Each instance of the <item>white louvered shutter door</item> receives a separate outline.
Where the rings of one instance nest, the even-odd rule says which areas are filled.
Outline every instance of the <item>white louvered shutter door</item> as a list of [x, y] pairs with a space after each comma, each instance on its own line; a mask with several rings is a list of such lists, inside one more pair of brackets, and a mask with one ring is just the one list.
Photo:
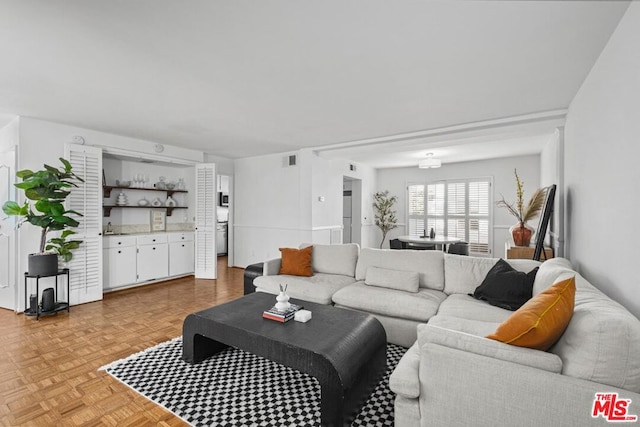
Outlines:
[[73, 251], [73, 259], [67, 264], [70, 271], [70, 293], [69, 300], [71, 304], [79, 304], [102, 299], [103, 291], [102, 274], [102, 214], [102, 150], [98, 148], [73, 144], [65, 144], [65, 156], [73, 167], [72, 171], [84, 180], [84, 183], [78, 183], [78, 188], [71, 188], [71, 193], [67, 199], [67, 209], [74, 210], [84, 215], [77, 218], [80, 224], [75, 230], [77, 234], [69, 237], [84, 241], [79, 248]]
[[196, 186], [195, 245], [195, 278], [217, 279], [216, 225], [216, 169], [215, 164], [198, 164], [196, 167]]

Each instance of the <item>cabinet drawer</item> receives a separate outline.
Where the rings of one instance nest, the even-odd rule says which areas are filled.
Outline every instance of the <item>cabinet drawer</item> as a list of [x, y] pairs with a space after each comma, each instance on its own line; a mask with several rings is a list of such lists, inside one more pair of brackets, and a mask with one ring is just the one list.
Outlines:
[[194, 233], [192, 232], [184, 232], [180, 233], [169, 233], [167, 234], [169, 243], [175, 242], [188, 241], [193, 241], [194, 239]]
[[160, 233], [162, 234], [158, 234], [139, 236], [137, 238], [137, 244], [140, 245], [151, 245], [161, 243], [167, 243], [167, 235], [164, 233]]
[[136, 246], [136, 236], [105, 236], [103, 239], [103, 248], [110, 248], [127, 247]]

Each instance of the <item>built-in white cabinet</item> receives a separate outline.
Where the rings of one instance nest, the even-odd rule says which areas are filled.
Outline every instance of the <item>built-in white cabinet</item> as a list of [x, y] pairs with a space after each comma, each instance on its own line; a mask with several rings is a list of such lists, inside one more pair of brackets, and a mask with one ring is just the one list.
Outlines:
[[229, 192], [229, 176], [225, 175], [218, 175], [217, 178], [217, 190], [218, 192], [227, 193]]
[[174, 276], [192, 273], [194, 270], [194, 233], [173, 233], [168, 235], [169, 257], [169, 275]]
[[138, 282], [142, 282], [151, 280], [164, 278], [169, 276], [168, 263], [168, 247], [166, 234], [156, 234], [158, 235], [139, 236], [137, 240], [137, 268]]
[[109, 290], [125, 286], [129, 286], [145, 282], [194, 273], [194, 232], [171, 232], [169, 233], [157, 233], [141, 235], [129, 235], [105, 236], [103, 246], [104, 288]]
[[104, 269], [103, 273], [104, 283], [104, 289], [112, 289], [137, 282], [137, 268], [136, 259], [137, 249], [135, 236], [110, 236], [103, 239], [103, 263]]

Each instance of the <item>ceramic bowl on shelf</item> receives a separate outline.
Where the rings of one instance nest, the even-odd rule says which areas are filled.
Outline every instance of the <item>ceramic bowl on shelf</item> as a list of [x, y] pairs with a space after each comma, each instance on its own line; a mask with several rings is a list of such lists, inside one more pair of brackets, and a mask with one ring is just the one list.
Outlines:
[[122, 181], [116, 180], [116, 185], [122, 187], [129, 187], [131, 185], [131, 181]]
[[137, 202], [139, 206], [147, 206], [151, 203], [146, 199], [144, 198], [142, 199], [141, 199]]
[[165, 184], [165, 188], [168, 190], [174, 190], [176, 186], [174, 182], [173, 184], [171, 181], [171, 183], [167, 183]]

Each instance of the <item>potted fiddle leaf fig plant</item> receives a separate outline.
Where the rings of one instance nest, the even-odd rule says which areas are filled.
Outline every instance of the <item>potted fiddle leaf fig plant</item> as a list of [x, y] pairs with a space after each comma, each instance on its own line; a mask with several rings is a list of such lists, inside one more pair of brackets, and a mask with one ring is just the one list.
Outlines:
[[374, 195], [374, 201], [373, 205], [375, 213], [375, 223], [382, 233], [382, 238], [380, 244], [380, 249], [382, 249], [383, 244], [387, 235], [390, 230], [397, 228], [397, 220], [396, 213], [392, 208], [397, 200], [396, 196], [389, 196], [388, 190], [383, 192], [376, 192]]
[[[23, 191], [27, 200], [21, 205], [14, 201], [7, 201], [1, 208], [6, 215], [19, 217], [17, 228], [26, 222], [41, 228], [39, 248], [39, 253], [30, 254], [28, 260], [28, 271], [30, 275], [38, 275], [43, 276], [55, 274], [58, 270], [58, 256], [66, 263], [73, 258], [72, 251], [80, 246], [81, 240], [67, 239], [75, 233], [72, 229], [80, 224], [72, 215], [82, 216], [79, 212], [64, 209], [64, 201], [70, 193], [71, 187], [77, 187], [77, 182], [85, 182], [73, 172], [71, 164], [63, 158], [59, 158], [63, 167], [58, 168], [44, 164], [44, 169], [35, 172], [27, 169], [19, 171], [15, 175], [23, 181], [13, 185]], [[61, 233], [48, 240], [48, 233], [57, 231]]]

